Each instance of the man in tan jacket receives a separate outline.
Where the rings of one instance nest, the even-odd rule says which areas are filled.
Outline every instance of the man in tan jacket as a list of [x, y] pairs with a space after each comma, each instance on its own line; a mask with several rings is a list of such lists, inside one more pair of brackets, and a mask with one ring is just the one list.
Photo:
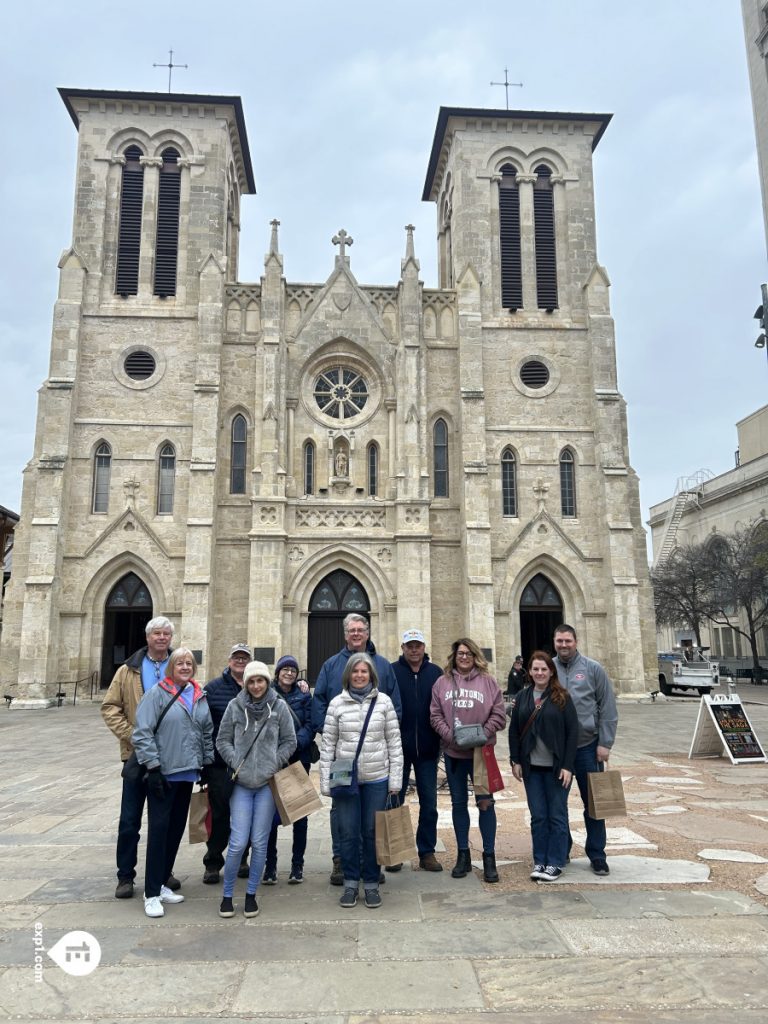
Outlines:
[[[171, 651], [170, 645], [174, 634], [173, 624], [167, 618], [160, 616], [152, 619], [146, 626], [147, 645], [137, 651], [117, 670], [102, 702], [101, 711], [106, 724], [119, 740], [121, 761], [125, 762], [133, 751], [131, 737], [134, 729], [137, 707], [145, 692], [163, 678]], [[134, 781], [123, 779], [116, 857], [118, 882], [115, 893], [117, 899], [127, 899], [133, 897], [141, 823], [146, 797], [146, 784], [144, 780]], [[180, 884], [172, 875], [165, 884], [174, 891], [180, 888]]]

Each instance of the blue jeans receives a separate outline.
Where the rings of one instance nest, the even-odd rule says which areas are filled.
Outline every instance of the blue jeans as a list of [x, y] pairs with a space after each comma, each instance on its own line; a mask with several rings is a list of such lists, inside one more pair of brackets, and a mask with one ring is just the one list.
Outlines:
[[[445, 753], [444, 759], [452, 806], [452, 819], [458, 850], [469, 850], [469, 829], [470, 823], [468, 807], [468, 780], [473, 779], [473, 757], [465, 758], [455, 758]], [[479, 809], [479, 826], [483, 844], [483, 853], [495, 853], [496, 815], [492, 796], [484, 796], [483, 800], [489, 803], [485, 810]]]
[[[291, 867], [303, 868], [308, 834], [308, 818], [304, 817], [293, 823]], [[277, 849], [277, 839], [280, 822], [279, 816], [275, 815], [269, 835], [265, 867], [267, 871], [275, 871], [277, 867], [278, 856]]]
[[246, 887], [246, 893], [255, 894], [260, 883], [266, 858], [268, 839], [275, 811], [275, 804], [269, 785], [252, 790], [235, 783], [230, 802], [230, 831], [228, 851], [224, 867], [223, 892], [224, 897], [232, 897], [242, 855], [249, 840], [251, 844], [251, 855], [249, 875]]
[[533, 861], [535, 865], [552, 866], [563, 869], [568, 852], [569, 833], [567, 804], [570, 787], [565, 788], [550, 767], [543, 770], [531, 769], [525, 784], [525, 788], [531, 819]]
[[339, 835], [339, 845], [345, 887], [357, 888], [361, 877], [361, 860], [364, 888], [378, 888], [380, 871], [376, 856], [375, 839], [375, 813], [385, 808], [388, 790], [388, 779], [376, 782], [360, 783], [358, 795], [333, 799]]
[[[584, 818], [586, 829], [585, 852], [590, 861], [605, 859], [606, 835], [605, 820], [591, 818], [588, 813], [588, 772], [603, 771], [603, 765], [597, 761], [596, 753], [598, 742], [596, 738], [593, 742], [577, 750], [574, 773], [584, 808]], [[572, 844], [572, 840], [569, 833], [569, 851]]]
[[147, 793], [145, 780], [132, 781], [122, 779], [122, 792], [116, 854], [117, 876], [120, 881], [127, 880], [131, 881], [135, 879], [142, 818]]
[[437, 823], [438, 819], [437, 802], [437, 759], [421, 760], [411, 763], [406, 759], [404, 763], [403, 784], [400, 794], [401, 803], [405, 801], [411, 769], [414, 771], [419, 802], [419, 816], [416, 837], [417, 850], [420, 858], [435, 851], [437, 838]]

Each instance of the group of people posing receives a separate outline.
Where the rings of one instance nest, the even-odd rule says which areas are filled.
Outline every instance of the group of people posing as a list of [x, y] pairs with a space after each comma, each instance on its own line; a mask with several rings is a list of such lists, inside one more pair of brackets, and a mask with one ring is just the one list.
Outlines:
[[[278, 818], [269, 781], [282, 767], [298, 760], [306, 771], [318, 760], [321, 793], [332, 798], [330, 817], [333, 858], [330, 883], [342, 887], [340, 906], [351, 910], [362, 896], [368, 909], [381, 906], [380, 886], [385, 879], [376, 858], [375, 815], [391, 801], [403, 802], [413, 774], [419, 805], [416, 841], [420, 869], [437, 873], [444, 868], [436, 856], [438, 763], [442, 753], [450, 796], [457, 853], [451, 876], [461, 879], [471, 870], [469, 784], [478, 810], [484, 881], [499, 882], [495, 853], [497, 822], [493, 795], [474, 785], [474, 745], [494, 745], [508, 718], [503, 695], [479, 646], [469, 638], [456, 639], [443, 669], [430, 661], [420, 629], [405, 630], [399, 659], [392, 664], [374, 650], [366, 617], [353, 613], [344, 618], [345, 647], [323, 664], [312, 695], [292, 655], [279, 658], [273, 675], [244, 642], [233, 645], [225, 671], [202, 688], [196, 680], [197, 664], [189, 648], [171, 650], [173, 624], [160, 616], [146, 626], [147, 644], [118, 669], [102, 703], [103, 718], [119, 740], [124, 767], [118, 839], [116, 899], [131, 898], [134, 892], [141, 821], [145, 803], [149, 817], [143, 906], [148, 917], [163, 917], [165, 905], [185, 900], [172, 870], [185, 828], [194, 782], [207, 786], [212, 824], [204, 858], [203, 883], [223, 885], [219, 916], [234, 917], [236, 879], [246, 878], [243, 915], [255, 918], [259, 885], [276, 885]], [[607, 874], [605, 823], [588, 815], [588, 772], [602, 770], [615, 739], [617, 712], [613, 689], [603, 666], [578, 652], [575, 629], [562, 624], [553, 635], [556, 658], [537, 650], [528, 661], [529, 684], [515, 692], [508, 733], [512, 775], [524, 784], [531, 818], [533, 879], [544, 883], [559, 878], [570, 855], [567, 796], [574, 776], [584, 805], [587, 855], [596, 874]], [[307, 818], [293, 823], [289, 885], [302, 883], [308, 826]]]

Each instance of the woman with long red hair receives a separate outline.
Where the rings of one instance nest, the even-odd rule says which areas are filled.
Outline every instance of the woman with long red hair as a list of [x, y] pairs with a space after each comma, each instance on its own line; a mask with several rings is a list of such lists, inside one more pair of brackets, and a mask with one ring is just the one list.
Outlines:
[[518, 695], [512, 714], [509, 732], [510, 758], [514, 777], [524, 782], [531, 821], [533, 860], [532, 880], [544, 882], [556, 880], [561, 874], [567, 860], [569, 835], [567, 805], [577, 748], [578, 720], [573, 703], [567, 691], [559, 681], [555, 665], [549, 653], [539, 650], [532, 654], [527, 668], [532, 683]]

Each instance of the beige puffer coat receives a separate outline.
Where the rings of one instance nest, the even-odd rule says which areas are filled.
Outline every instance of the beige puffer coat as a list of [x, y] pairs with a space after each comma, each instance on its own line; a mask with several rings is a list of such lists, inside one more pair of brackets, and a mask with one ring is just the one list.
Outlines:
[[388, 696], [375, 689], [360, 703], [345, 690], [331, 701], [328, 707], [323, 733], [320, 765], [321, 793], [330, 795], [330, 770], [332, 762], [338, 758], [354, 758], [361, 733], [371, 700], [377, 697], [358, 761], [358, 781], [362, 783], [379, 781], [387, 779], [389, 792], [399, 791], [402, 785], [403, 757], [399, 725], [392, 701]]

